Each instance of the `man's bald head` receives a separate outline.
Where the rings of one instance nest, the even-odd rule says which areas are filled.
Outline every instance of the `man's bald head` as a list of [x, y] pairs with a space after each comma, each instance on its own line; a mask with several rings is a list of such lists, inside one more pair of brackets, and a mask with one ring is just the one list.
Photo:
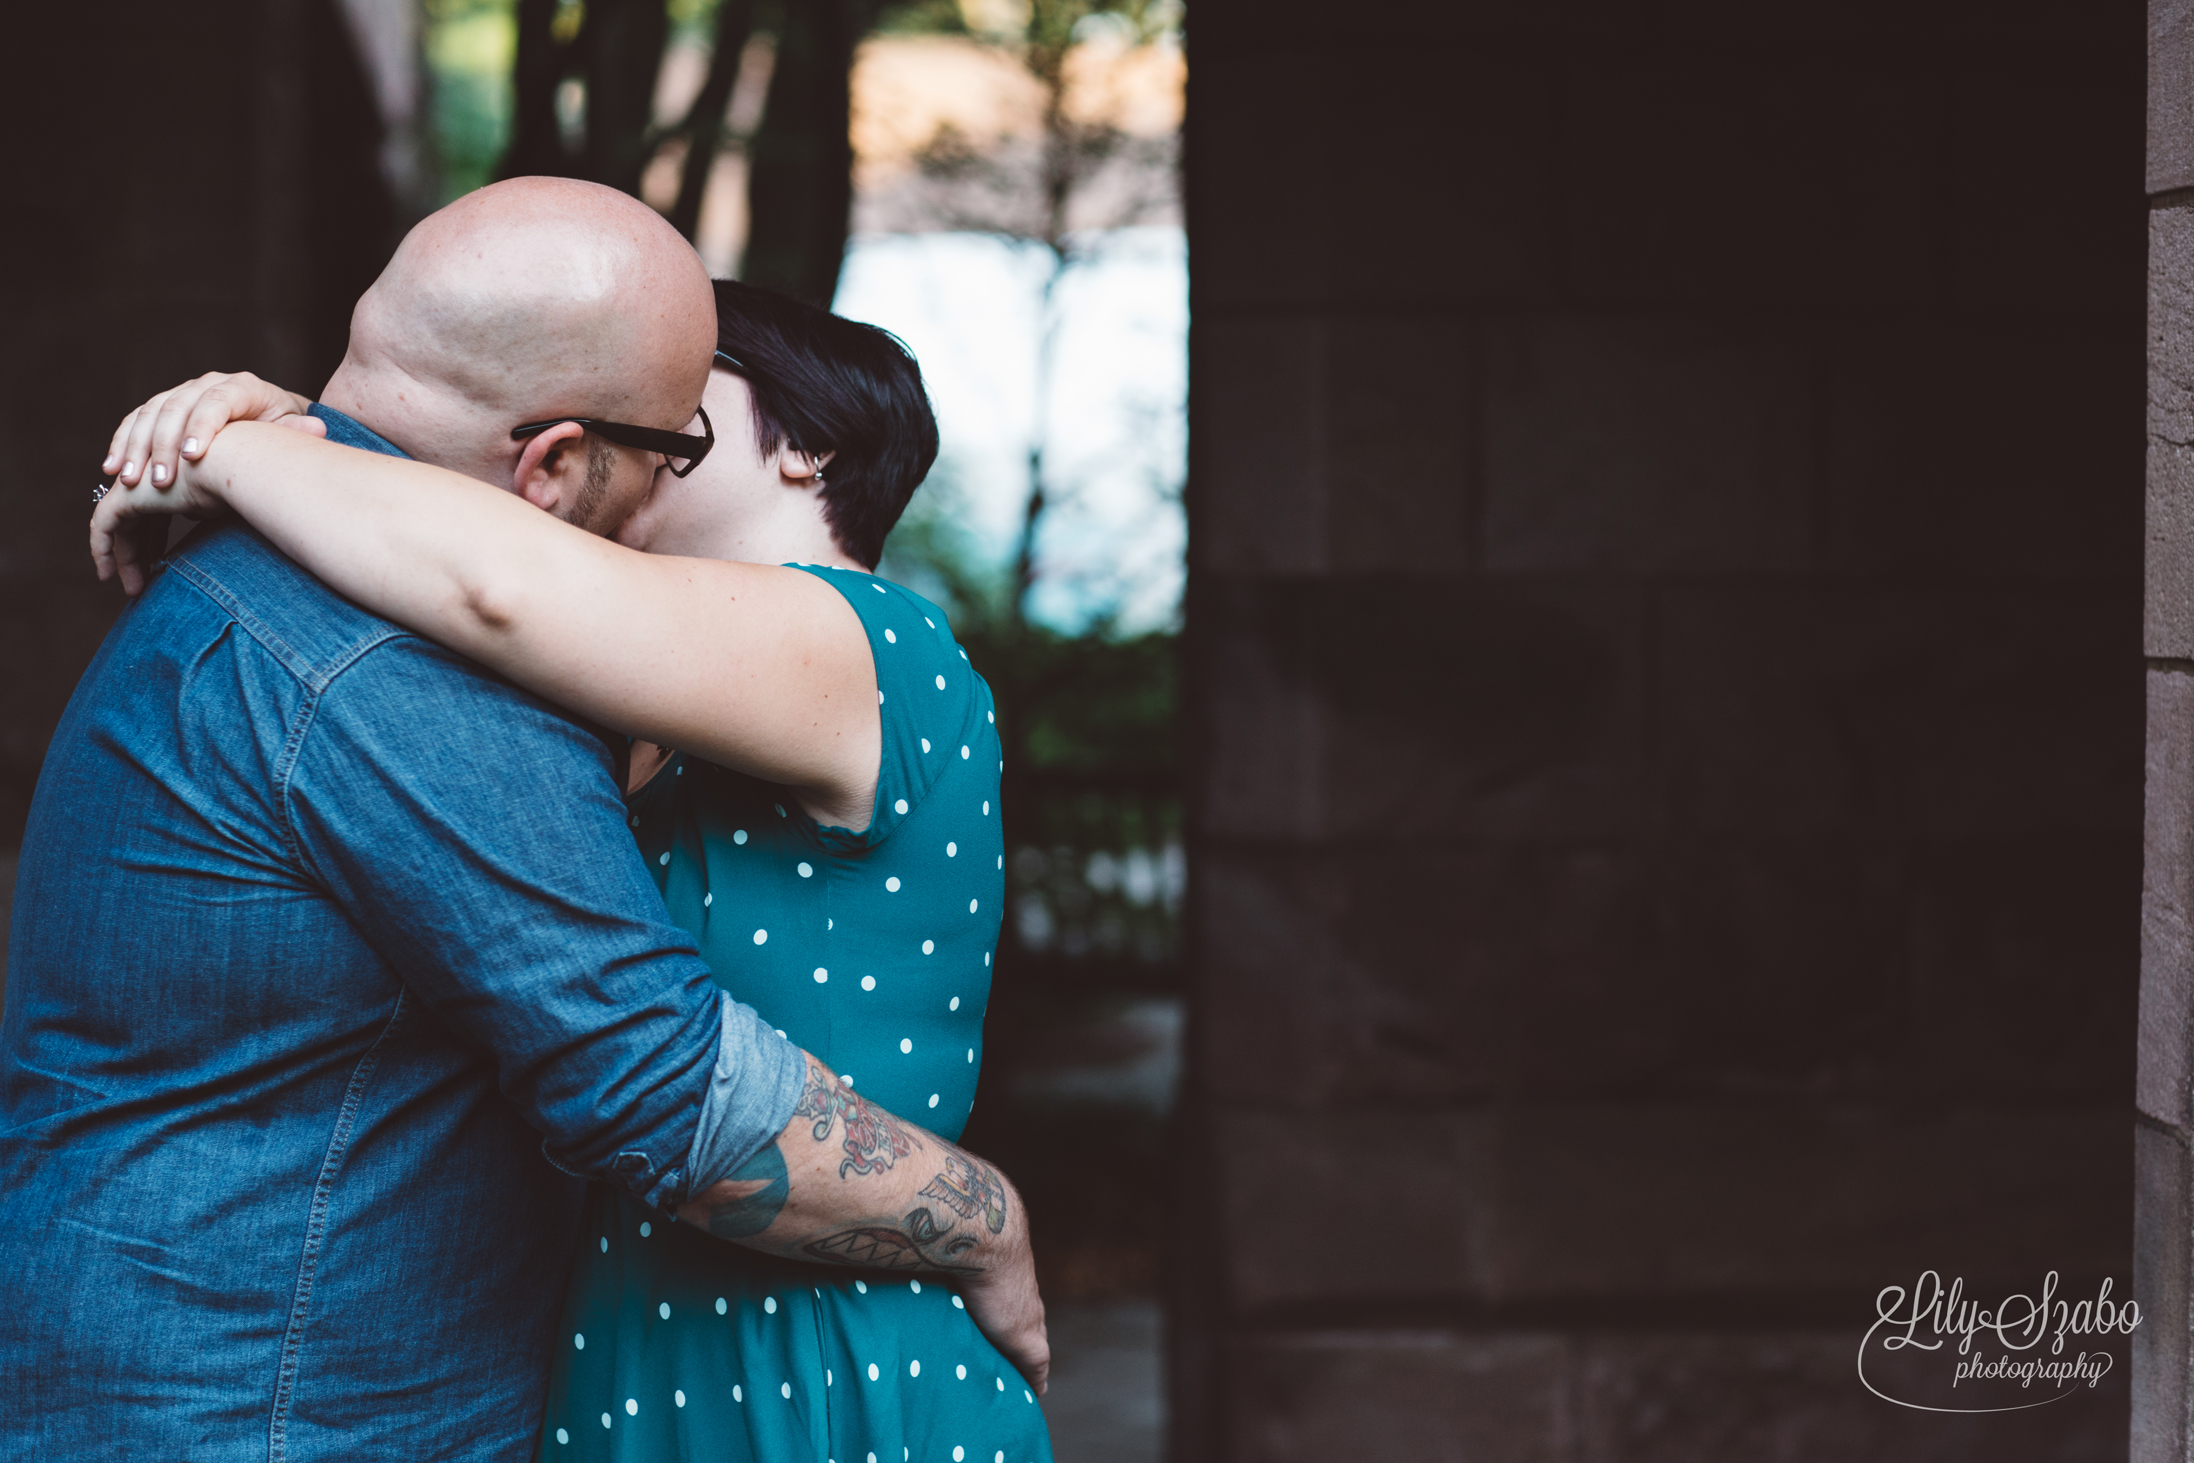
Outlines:
[[686, 431], [706, 383], [715, 342], [713, 291], [697, 254], [655, 211], [626, 194], [596, 184], [561, 178], [520, 178], [471, 192], [416, 225], [354, 311], [347, 355], [323, 397], [418, 457], [509, 488], [524, 445], [508, 438], [512, 426], [560, 417], [588, 417]]

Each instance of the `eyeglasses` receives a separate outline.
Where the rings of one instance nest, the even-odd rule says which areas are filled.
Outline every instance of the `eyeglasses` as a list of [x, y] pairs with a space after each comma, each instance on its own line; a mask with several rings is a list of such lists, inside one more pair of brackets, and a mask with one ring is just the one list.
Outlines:
[[[663, 454], [673, 475], [680, 478], [687, 476], [706, 458], [715, 441], [712, 424], [704, 408], [698, 410], [706, 436], [697, 436], [629, 424], [577, 417], [562, 417], [521, 425], [511, 430], [512, 440], [524, 440], [550, 428], [567, 423], [578, 425], [610, 442], [640, 450]], [[682, 460], [684, 467], [673, 465]]]

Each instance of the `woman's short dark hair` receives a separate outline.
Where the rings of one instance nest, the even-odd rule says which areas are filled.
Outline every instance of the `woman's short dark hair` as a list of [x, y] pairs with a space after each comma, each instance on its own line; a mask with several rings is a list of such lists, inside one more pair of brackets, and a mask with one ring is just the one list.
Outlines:
[[835, 541], [843, 552], [873, 570], [888, 535], [937, 456], [940, 437], [917, 363], [902, 342], [888, 332], [758, 287], [715, 280], [720, 349], [742, 363], [752, 399], [755, 440], [764, 457], [787, 446], [804, 453], [835, 452], [824, 473], [823, 509]]

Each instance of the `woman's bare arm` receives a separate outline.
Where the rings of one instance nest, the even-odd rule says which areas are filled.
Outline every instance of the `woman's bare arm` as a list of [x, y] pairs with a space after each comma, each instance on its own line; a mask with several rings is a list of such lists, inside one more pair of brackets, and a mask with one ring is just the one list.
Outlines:
[[874, 664], [860, 619], [835, 589], [809, 573], [780, 567], [641, 554], [574, 528], [495, 487], [427, 464], [345, 448], [263, 423], [239, 420], [180, 463], [169, 488], [119, 482], [93, 515], [92, 548], [102, 579], [119, 572], [134, 593], [146, 568], [126, 528], [142, 516], [233, 510], [324, 582], [369, 609], [493, 668], [529, 690], [616, 730], [671, 746], [795, 789], [818, 820], [861, 829], [869, 820], [881, 746]]

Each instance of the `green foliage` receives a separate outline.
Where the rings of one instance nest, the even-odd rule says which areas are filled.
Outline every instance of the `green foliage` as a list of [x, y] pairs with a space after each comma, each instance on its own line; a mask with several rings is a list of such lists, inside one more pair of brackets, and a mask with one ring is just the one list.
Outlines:
[[424, 48], [430, 83], [431, 129], [445, 203], [490, 181], [509, 138], [512, 114], [512, 72], [516, 33], [514, 0], [423, 0]]

